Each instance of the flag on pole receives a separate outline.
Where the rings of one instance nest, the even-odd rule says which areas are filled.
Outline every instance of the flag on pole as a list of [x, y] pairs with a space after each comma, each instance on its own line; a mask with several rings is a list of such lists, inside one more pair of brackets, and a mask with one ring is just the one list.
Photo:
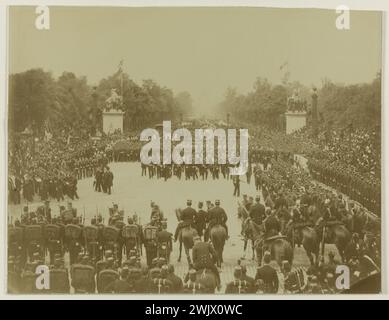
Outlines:
[[118, 66], [118, 72], [121, 73], [122, 73], [123, 69], [123, 61], [124, 63], [123, 59], [121, 59]]
[[118, 66], [118, 75], [120, 75], [120, 88], [121, 92], [120, 93], [121, 97], [123, 97], [123, 63], [124, 63], [123, 59], [121, 59]]

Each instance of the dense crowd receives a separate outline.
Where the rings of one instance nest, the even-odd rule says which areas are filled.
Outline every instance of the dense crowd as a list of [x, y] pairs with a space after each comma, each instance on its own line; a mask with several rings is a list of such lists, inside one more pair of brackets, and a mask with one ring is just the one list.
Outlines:
[[86, 178], [99, 176], [111, 161], [133, 161], [138, 159], [140, 146], [139, 142], [126, 135], [118, 134], [107, 136], [101, 136], [93, 138], [88, 136], [74, 136], [68, 131], [63, 131], [48, 139], [44, 138], [34, 141], [21, 135], [16, 135], [12, 138], [9, 150], [9, 177], [8, 181], [9, 203], [20, 204], [22, 199], [26, 202], [33, 202], [37, 197], [41, 200], [54, 199], [58, 201], [64, 200], [66, 196], [73, 200], [78, 198], [77, 185], [78, 180]]

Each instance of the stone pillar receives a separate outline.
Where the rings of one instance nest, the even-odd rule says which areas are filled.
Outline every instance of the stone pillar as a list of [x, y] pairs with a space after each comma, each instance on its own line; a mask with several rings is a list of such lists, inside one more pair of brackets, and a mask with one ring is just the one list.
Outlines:
[[124, 112], [123, 112], [119, 110], [113, 110], [109, 111], [105, 111], [102, 116], [103, 118], [103, 132], [106, 134], [111, 134], [118, 129], [122, 132], [123, 132], [123, 122]]
[[291, 112], [289, 111], [285, 113], [286, 121], [286, 134], [290, 134], [306, 126], [306, 112]]

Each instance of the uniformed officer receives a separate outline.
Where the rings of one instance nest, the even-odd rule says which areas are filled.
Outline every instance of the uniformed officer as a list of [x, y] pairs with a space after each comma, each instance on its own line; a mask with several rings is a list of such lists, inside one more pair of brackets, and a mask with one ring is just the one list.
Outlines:
[[262, 280], [264, 283], [264, 292], [269, 294], [273, 293], [273, 294], [278, 292], [279, 283], [278, 276], [276, 270], [272, 267], [270, 265], [271, 260], [271, 256], [270, 252], [266, 251], [263, 258], [264, 262], [263, 266], [257, 269], [255, 280]]
[[213, 262], [217, 260], [217, 254], [214, 248], [211, 243], [207, 242], [202, 242], [200, 236], [195, 236], [193, 240], [194, 240], [194, 245], [192, 251], [192, 255], [193, 265], [194, 269], [199, 270], [203, 268], [207, 268], [211, 270], [215, 275], [217, 280], [217, 285], [220, 289], [220, 276], [218, 270]]
[[264, 221], [265, 231], [265, 238], [266, 238], [279, 234], [281, 230], [281, 226], [280, 222], [277, 217], [275, 213], [275, 210], [271, 210], [269, 207], [265, 212], [267, 213], [267, 217]]
[[194, 220], [196, 215], [196, 211], [191, 207], [192, 205], [192, 200], [187, 200], [187, 206], [181, 213], [181, 221], [178, 225], [176, 229], [175, 235], [174, 237], [175, 241], [177, 241], [179, 234], [182, 228], [189, 226], [193, 226], [194, 224]]
[[226, 223], [228, 219], [227, 215], [225, 211], [221, 206], [220, 208], [220, 200], [216, 200], [215, 203], [215, 207], [212, 208], [209, 212], [209, 222], [208, 229], [207, 227], [205, 238], [206, 242], [209, 238], [211, 228], [216, 225], [220, 225], [224, 227], [226, 231], [227, 236], [227, 240], [229, 237], [228, 232], [228, 228], [226, 224]]
[[260, 197], [258, 194], [255, 198], [255, 204], [251, 206], [249, 213], [249, 215], [253, 222], [257, 224], [257, 225], [261, 225], [266, 216], [265, 215], [265, 209], [264, 205], [260, 203]]
[[170, 260], [170, 255], [173, 247], [172, 238], [173, 237], [172, 233], [168, 232], [167, 229], [167, 222], [168, 221], [164, 220], [161, 223], [161, 230], [157, 232], [157, 240], [158, 252], [158, 256], [162, 256], [164, 258], [169, 262]]
[[198, 205], [198, 210], [195, 216], [195, 229], [196, 229], [198, 234], [200, 237], [203, 236], [203, 231], [205, 230], [206, 226], [206, 222], [207, 214], [203, 209], [203, 202], [199, 202]]

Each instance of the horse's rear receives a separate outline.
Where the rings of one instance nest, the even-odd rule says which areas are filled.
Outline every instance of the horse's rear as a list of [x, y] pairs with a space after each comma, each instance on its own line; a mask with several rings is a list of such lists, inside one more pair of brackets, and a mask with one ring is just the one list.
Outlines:
[[219, 267], [223, 261], [223, 257], [222, 256], [227, 235], [226, 229], [222, 226], [220, 225], [216, 225], [211, 228], [210, 234], [210, 238], [213, 245], [218, 256], [217, 263]]
[[193, 239], [197, 232], [195, 229], [189, 226], [190, 227], [184, 227], [181, 231], [180, 238], [182, 242], [184, 245], [185, 249], [192, 249], [194, 245], [194, 241]]

